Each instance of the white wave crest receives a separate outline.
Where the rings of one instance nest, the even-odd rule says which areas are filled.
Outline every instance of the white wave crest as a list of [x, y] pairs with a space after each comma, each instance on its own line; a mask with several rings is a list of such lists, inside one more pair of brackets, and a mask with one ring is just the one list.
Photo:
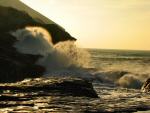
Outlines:
[[43, 28], [39, 27], [27, 27], [23, 29], [18, 29], [17, 31], [13, 32], [11, 32], [12, 35], [16, 37], [18, 41], [15, 43], [14, 47], [16, 47], [19, 52], [27, 54], [42, 55], [44, 56], [49, 53], [52, 52], [53, 48], [52, 42], [52, 38], [50, 34], [49, 35], [48, 31]]
[[142, 84], [142, 82], [140, 80], [136, 75], [132, 74], [127, 74], [123, 76], [118, 80], [118, 85], [123, 86], [121, 87], [132, 88], [141, 88]]

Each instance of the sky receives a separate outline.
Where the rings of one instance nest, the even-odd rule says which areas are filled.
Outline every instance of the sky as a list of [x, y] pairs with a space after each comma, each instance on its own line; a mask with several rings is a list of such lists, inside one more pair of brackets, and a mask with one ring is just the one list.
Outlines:
[[73, 37], [77, 38], [77, 43], [80, 47], [89, 48], [113, 49], [120, 49], [143, 50], [150, 50], [150, 0], [20, 0], [22, 1], [33, 8], [60, 25], [68, 31]]

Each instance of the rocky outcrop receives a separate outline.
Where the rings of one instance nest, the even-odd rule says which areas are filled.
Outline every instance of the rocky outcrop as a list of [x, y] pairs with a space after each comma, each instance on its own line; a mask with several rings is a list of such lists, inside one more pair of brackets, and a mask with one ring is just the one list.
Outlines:
[[55, 44], [61, 41], [72, 40], [74, 40], [75, 42], [76, 39], [72, 37], [72, 36], [59, 26], [58, 25], [54, 23], [50, 24], [44, 24], [37, 21], [29, 15], [28, 16], [28, 12], [20, 11], [11, 7], [4, 7], [0, 5], [0, 18], [1, 16], [0, 21], [0, 35], [2, 35], [1, 33], [5, 32], [16, 31], [14, 30], [25, 28], [27, 26], [39, 26], [44, 28], [49, 31], [49, 32], [52, 36], [52, 40], [54, 44]]
[[18, 29], [22, 29], [26, 27], [27, 26], [37, 26], [45, 28], [51, 35], [53, 44], [55, 44], [61, 41], [72, 40], [77, 40], [74, 38], [61, 27], [53, 22], [54, 21], [49, 20], [45, 17], [39, 13], [26, 6], [26, 5], [22, 3], [18, 0], [1, 0], [0, 3], [0, 52], [1, 50], [0, 59], [0, 82], [14, 82], [22, 80], [25, 78], [31, 78], [38, 77], [44, 73], [45, 69], [41, 66], [37, 65], [36, 63], [41, 56], [40, 55], [22, 54], [17, 51], [14, 47], [14, 43], [16, 43], [17, 39], [11, 35], [10, 36], [10, 32], [15, 31]]
[[150, 78], [148, 79], [147, 79], [145, 83], [143, 85], [141, 89], [142, 92], [150, 92]]

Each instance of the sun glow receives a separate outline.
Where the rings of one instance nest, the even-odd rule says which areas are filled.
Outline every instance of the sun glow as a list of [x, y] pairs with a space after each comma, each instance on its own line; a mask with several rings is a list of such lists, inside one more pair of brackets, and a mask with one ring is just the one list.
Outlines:
[[40, 12], [49, 18], [65, 28], [70, 34], [78, 39], [78, 43], [83, 47], [90, 48], [99, 48], [122, 49], [131, 49], [150, 50], [150, 31], [149, 33], [150, 27], [150, 1], [144, 0], [143, 1], [139, 0], [120, 0], [122, 1], [114, 0], [79, 0], [81, 1], [75, 0], [37, 0], [20, 0], [22, 1], [33, 8], [34, 9]]

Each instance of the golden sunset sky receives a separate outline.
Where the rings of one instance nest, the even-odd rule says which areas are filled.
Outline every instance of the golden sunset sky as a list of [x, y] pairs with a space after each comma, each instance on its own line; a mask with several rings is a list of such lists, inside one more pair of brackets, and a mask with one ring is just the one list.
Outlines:
[[94, 48], [117, 49], [125, 49], [146, 50], [150, 50], [150, 0], [20, 0], [22, 1], [34, 9], [38, 11], [63, 27], [74, 37], [78, 38], [78, 45], [85, 48]]

